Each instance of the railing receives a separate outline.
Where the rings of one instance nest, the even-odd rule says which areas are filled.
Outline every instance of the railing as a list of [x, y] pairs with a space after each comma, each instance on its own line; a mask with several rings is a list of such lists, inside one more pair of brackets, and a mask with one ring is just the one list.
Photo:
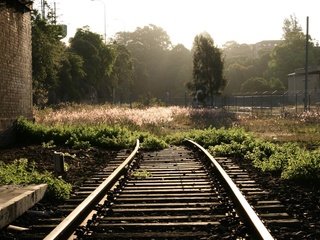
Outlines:
[[[206, 105], [206, 107], [224, 108], [226, 110], [232, 112], [239, 112], [257, 115], [280, 115], [288, 113], [300, 113], [306, 110], [320, 111], [320, 94], [314, 93], [308, 94], [307, 105], [307, 109], [305, 109], [305, 96], [303, 92], [273, 92], [261, 92], [224, 96], [222, 95], [213, 97], [213, 106], [210, 106], [209, 101]], [[167, 106], [178, 105], [176, 106], [195, 107], [202, 107], [204, 106], [188, 96], [179, 98], [171, 97], [168, 99], [161, 99]]]

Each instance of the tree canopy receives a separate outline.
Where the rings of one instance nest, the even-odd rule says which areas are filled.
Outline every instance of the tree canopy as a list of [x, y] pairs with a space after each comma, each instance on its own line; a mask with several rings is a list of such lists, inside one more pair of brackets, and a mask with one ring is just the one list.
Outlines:
[[191, 52], [182, 45], [173, 46], [167, 33], [160, 27], [153, 25], [149, 25], [142, 28], [138, 28], [133, 32], [118, 32], [115, 38], [115, 42], [126, 47], [132, 56], [133, 72], [133, 80], [132, 94], [135, 99], [154, 97], [160, 99], [167, 99], [168, 95], [183, 98], [185, 91], [185, 83], [190, 80], [192, 67], [191, 64]]
[[[271, 54], [271, 58], [269, 63], [268, 74], [271, 77], [279, 79], [286, 88], [287, 86], [287, 74], [294, 72], [296, 69], [305, 67], [305, 55], [306, 35], [302, 31], [302, 29], [298, 22], [297, 18], [293, 15], [284, 20], [283, 29], [283, 42], [274, 48]], [[309, 61], [310, 65], [314, 65], [319, 64], [319, 50], [311, 40], [309, 43]]]
[[191, 79], [192, 73], [192, 65], [191, 52], [182, 45], [172, 46], [169, 36], [161, 27], [150, 25], [137, 29], [133, 32], [119, 32], [113, 40], [106, 44], [101, 35], [91, 32], [88, 27], [79, 28], [67, 46], [60, 41], [61, 31], [49, 17], [45, 18], [36, 13], [33, 18], [32, 28], [33, 34], [33, 79], [35, 104], [53, 104], [61, 102], [129, 102], [147, 98], [156, 98], [167, 101], [169, 96], [177, 98], [184, 98], [185, 90], [185, 83]]
[[70, 51], [71, 51], [79, 56], [83, 59], [83, 70], [85, 71], [86, 75], [82, 84], [82, 88], [87, 99], [94, 102], [101, 102], [112, 99], [112, 86], [110, 76], [112, 71], [114, 58], [112, 49], [109, 46], [105, 45], [101, 36], [97, 34], [92, 32], [88, 28], [83, 28], [78, 30], [75, 35], [70, 41]]
[[[33, 99], [35, 104], [39, 105], [52, 104], [63, 102], [109, 102], [113, 103], [118, 102], [124, 103], [134, 101], [149, 102], [153, 99], [174, 103], [184, 103], [186, 90], [203, 102], [212, 104], [214, 96], [218, 94], [233, 94], [263, 91], [285, 90], [287, 86], [287, 75], [299, 68], [303, 68], [305, 60], [305, 36], [295, 16], [285, 19], [283, 26], [283, 41], [264, 41], [253, 45], [245, 44], [239, 44], [233, 41], [227, 42], [221, 50], [215, 46], [212, 37], [206, 33], [195, 36], [192, 50], [187, 49], [181, 44], [174, 46], [165, 30], [158, 26], [151, 24], [147, 26], [137, 28], [131, 32], [119, 32], [107, 44], [99, 34], [91, 32], [88, 27], [79, 28], [67, 46], [61, 40], [61, 30], [50, 13], [45, 19], [34, 10], [32, 18]], [[309, 65], [320, 65], [320, 47], [313, 43], [310, 36], [309, 55]], [[273, 48], [267, 44], [274, 43]]]
[[37, 11], [34, 11], [32, 17], [32, 60], [33, 92], [33, 100], [35, 104], [47, 104], [50, 95], [58, 85], [58, 75], [64, 55], [65, 48], [64, 44], [60, 40], [60, 33], [58, 28], [52, 23], [53, 19], [43, 19]]
[[[283, 37], [281, 41], [265, 41], [268, 43], [264, 46], [259, 43], [250, 45], [246, 44], [239, 44], [235, 42], [229, 42], [224, 45], [223, 52], [225, 54], [226, 70], [226, 77], [228, 81], [224, 94], [236, 94], [241, 93], [256, 92], [262, 89], [266, 91], [271, 91], [278, 90], [282, 91], [287, 89], [288, 74], [293, 72], [299, 68], [304, 68], [305, 64], [305, 51], [306, 37], [296, 17], [293, 15], [283, 21]], [[320, 65], [320, 49], [317, 45], [313, 43], [311, 36], [309, 36], [309, 65]], [[274, 47], [269, 47], [269, 42]], [[259, 83], [263, 83], [263, 89]]]
[[196, 36], [194, 40], [192, 52], [193, 52], [193, 82], [189, 83], [189, 88], [195, 96], [200, 91], [202, 92], [202, 96], [200, 100], [204, 103], [208, 97], [212, 106], [213, 102], [213, 98], [215, 94], [220, 94], [223, 89], [225, 85], [225, 80], [223, 76], [223, 62], [220, 51], [216, 46], [215, 48], [213, 40], [208, 33], [204, 33]]

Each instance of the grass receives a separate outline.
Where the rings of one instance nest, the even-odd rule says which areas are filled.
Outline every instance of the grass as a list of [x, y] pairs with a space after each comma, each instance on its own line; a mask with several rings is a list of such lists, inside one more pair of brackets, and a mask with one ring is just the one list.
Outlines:
[[35, 109], [34, 114], [36, 122], [46, 126], [67, 125], [99, 125], [103, 124], [107, 125], [124, 127], [133, 131], [143, 131], [151, 133], [157, 136], [165, 136], [182, 131], [187, 131], [191, 129], [202, 129], [210, 127], [220, 128], [241, 127], [258, 137], [266, 140], [280, 143], [287, 142], [298, 142], [303, 145], [314, 147], [320, 145], [320, 114], [316, 111], [312, 112], [295, 114], [291, 113], [285, 116], [271, 116], [271, 117], [246, 114], [238, 115], [222, 110], [216, 109], [205, 109], [178, 107], [170, 107], [130, 108], [125, 106], [99, 105], [83, 105], [76, 104], [60, 106], [55, 108]]
[[[72, 125], [72, 124], [61, 125], [61, 124], [49, 126], [42, 124], [33, 123], [23, 118], [19, 118], [15, 125], [16, 134], [18, 135], [21, 142], [26, 141], [29, 143], [40, 144], [44, 145], [47, 147], [56, 144], [69, 146], [76, 149], [87, 149], [91, 147], [99, 147], [107, 149], [119, 149], [130, 148], [134, 146], [137, 138], [142, 144], [142, 148], [147, 149], [159, 149], [164, 148], [167, 146], [165, 142], [152, 134], [147, 132], [137, 131], [132, 131], [125, 127], [117, 126], [118, 125], [113, 126], [102, 124], [95, 125], [91, 124]], [[50, 144], [42, 144], [47, 142]]]
[[142, 170], [141, 169], [134, 171], [131, 175], [132, 178], [137, 179], [145, 179], [152, 176], [152, 174], [146, 170]]
[[291, 113], [268, 117], [247, 114], [239, 115], [222, 110], [216, 109], [208, 109], [177, 107], [163, 107], [137, 108], [132, 109], [128, 107], [105, 105], [91, 106], [93, 105], [66, 105], [62, 107], [53, 108], [49, 108], [41, 110], [35, 109], [34, 113], [36, 122], [45, 126], [70, 125], [74, 126], [79, 125], [92, 126], [103, 125], [124, 127], [130, 131], [146, 132], [158, 137], [164, 138], [180, 132], [185, 132], [194, 129], [205, 129], [211, 127], [219, 128], [223, 127], [226, 128], [239, 127], [244, 129], [259, 138], [276, 143], [281, 143], [293, 142], [297, 143], [301, 146], [311, 150], [318, 148], [320, 145], [320, 114], [316, 111], [296, 114]]
[[[230, 156], [245, 160], [252, 161], [253, 165], [263, 171], [271, 172], [284, 179], [288, 179], [307, 182], [320, 180], [320, 115], [316, 113], [306, 113], [298, 115], [289, 115], [285, 117], [259, 117], [247, 115], [238, 115], [217, 109], [198, 109], [175, 107], [163, 107], [141, 108], [132, 109], [127, 107], [113, 107], [109, 105], [92, 106], [88, 105], [69, 105], [54, 109], [50, 108], [41, 110], [35, 110], [35, 124], [22, 119], [18, 120], [16, 127], [17, 133], [21, 139], [27, 139], [29, 143], [41, 144], [47, 148], [57, 145], [66, 145], [74, 148], [83, 149], [94, 147], [100, 147], [110, 149], [132, 148], [138, 137], [144, 149], [161, 149], [166, 147], [170, 144], [181, 144], [185, 138], [193, 139], [217, 156]], [[138, 176], [142, 177], [147, 174], [139, 171]], [[48, 183], [53, 181], [47, 178]], [[57, 182], [58, 186], [62, 184]]]
[[278, 143], [295, 142], [300, 144], [300, 145], [312, 150], [320, 146], [320, 117], [311, 122], [304, 119], [303, 116], [292, 116], [288, 117], [265, 117], [261, 118], [249, 117], [240, 117], [234, 125], [244, 128], [246, 131], [254, 133], [254, 135], [265, 140], [274, 142]]
[[10, 164], [5, 164], [0, 161], [0, 184], [13, 184], [17, 185], [46, 183], [48, 186], [45, 196], [45, 198], [50, 199], [50, 201], [56, 201], [63, 200], [69, 198], [71, 191], [72, 186], [68, 183], [61, 179], [54, 177], [52, 173], [46, 171], [42, 173], [35, 170], [35, 164], [31, 162], [31, 163], [26, 159], [19, 159]]

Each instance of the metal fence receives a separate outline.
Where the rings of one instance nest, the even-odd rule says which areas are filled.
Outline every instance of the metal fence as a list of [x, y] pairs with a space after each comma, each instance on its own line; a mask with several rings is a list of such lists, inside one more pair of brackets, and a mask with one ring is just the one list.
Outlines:
[[[320, 110], [320, 95], [312, 94], [308, 94], [306, 105], [305, 104], [305, 94], [301, 92], [285, 92], [281, 93], [277, 92], [272, 93], [264, 92], [265, 93], [245, 94], [241, 95], [225, 96], [215, 96], [213, 100], [213, 107], [206, 103], [206, 106], [210, 107], [223, 108], [229, 111], [236, 112], [245, 112], [253, 114], [262, 115], [277, 115], [289, 113], [299, 113], [305, 110]], [[165, 99], [164, 102], [168, 105], [189, 106], [198, 107], [202, 107], [202, 105], [198, 104], [193, 98], [186, 96], [183, 98], [175, 98]]]

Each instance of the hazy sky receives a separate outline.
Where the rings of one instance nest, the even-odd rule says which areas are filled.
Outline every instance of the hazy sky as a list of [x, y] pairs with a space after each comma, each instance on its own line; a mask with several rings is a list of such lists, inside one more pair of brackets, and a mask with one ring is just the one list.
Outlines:
[[[133, 31], [138, 27], [142, 27], [150, 24], [154, 24], [164, 29], [168, 34], [173, 44], [182, 43], [188, 48], [192, 47], [193, 40], [196, 35], [205, 31], [209, 33], [214, 40], [216, 45], [220, 47], [227, 41], [234, 40], [240, 43], [255, 43], [264, 40], [270, 40], [281, 39], [283, 33], [282, 28], [284, 19], [289, 17], [294, 14], [305, 32], [306, 26], [306, 17], [309, 16], [309, 33], [313, 39], [320, 40], [320, 19], [319, 0], [266, 0], [264, 1], [256, 0], [164, 0], [56, 0], [58, 20], [63, 23], [68, 25], [68, 38], [73, 36], [77, 28], [88, 25], [92, 31], [104, 35], [104, 5], [106, 8], [106, 31], [107, 37], [112, 37], [117, 31]], [[54, 0], [48, 0], [48, 3], [53, 3]], [[36, 0], [36, 5], [41, 1]]]

